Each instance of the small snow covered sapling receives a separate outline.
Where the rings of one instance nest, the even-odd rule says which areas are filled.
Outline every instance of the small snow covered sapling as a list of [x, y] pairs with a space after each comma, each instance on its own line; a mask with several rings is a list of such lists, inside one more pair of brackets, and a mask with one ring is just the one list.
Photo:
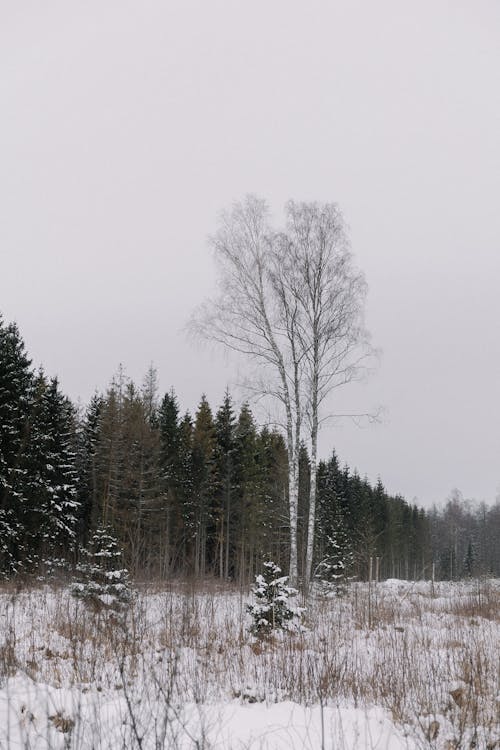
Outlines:
[[263, 573], [257, 576], [252, 592], [256, 601], [252, 604], [248, 605], [247, 610], [252, 618], [251, 632], [255, 635], [261, 637], [268, 635], [275, 629], [292, 629], [299, 626], [303, 609], [297, 606], [291, 601], [298, 594], [297, 590], [287, 585], [288, 576], [282, 576], [282, 570], [273, 562], [264, 562]]
[[131, 600], [132, 594], [128, 571], [120, 565], [122, 555], [116, 539], [109, 528], [103, 527], [98, 527], [92, 536], [87, 547], [81, 550], [81, 561], [77, 566], [78, 581], [72, 584], [70, 593], [96, 608], [106, 607], [116, 610], [120, 608]]

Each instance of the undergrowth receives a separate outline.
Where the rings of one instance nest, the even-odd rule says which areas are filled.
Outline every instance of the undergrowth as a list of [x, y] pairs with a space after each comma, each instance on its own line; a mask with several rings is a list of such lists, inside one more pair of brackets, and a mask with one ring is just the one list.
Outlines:
[[[306, 705], [382, 706], [421, 748], [440, 750], [500, 749], [500, 586], [498, 581], [475, 581], [453, 584], [391, 582], [376, 585], [352, 584], [345, 598], [309, 598], [303, 631], [279, 631], [257, 641], [250, 636], [251, 620], [247, 614], [248, 594], [231, 588], [172, 585], [167, 589], [144, 587], [125, 611], [91, 609], [72, 597], [67, 588], [0, 591], [0, 697], [12, 703], [7, 716], [24, 728], [21, 734], [29, 748], [32, 726], [47, 739], [45, 747], [106, 747], [104, 727], [109, 706], [119, 706], [124, 747], [184, 747], [181, 741], [192, 740], [192, 747], [208, 747], [199, 736], [190, 738], [191, 722], [184, 712], [188, 705], [199, 706], [199, 728], [207, 719], [203, 707], [229, 701], [274, 703], [287, 700]], [[27, 720], [28, 701], [14, 705], [15, 687], [20, 679], [28, 680], [32, 689], [51, 688], [45, 717]], [[9, 748], [7, 730], [0, 728], [0, 748]]]

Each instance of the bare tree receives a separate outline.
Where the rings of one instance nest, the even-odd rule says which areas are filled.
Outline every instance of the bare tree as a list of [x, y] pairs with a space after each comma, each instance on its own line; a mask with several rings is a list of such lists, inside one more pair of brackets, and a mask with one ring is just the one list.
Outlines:
[[217, 298], [204, 304], [193, 317], [191, 329], [205, 338], [219, 343], [232, 350], [248, 356], [259, 364], [259, 391], [261, 395], [270, 395], [282, 405], [285, 417], [289, 480], [290, 556], [289, 576], [294, 584], [298, 578], [297, 547], [298, 466], [301, 426], [301, 419], [298, 353], [293, 347], [298, 341], [295, 330], [297, 310], [287, 310], [283, 299], [276, 294], [275, 271], [276, 258], [274, 247], [275, 234], [269, 226], [269, 211], [266, 202], [251, 195], [242, 202], [234, 204], [231, 210], [221, 214], [218, 229], [211, 241], [218, 268], [219, 292]]
[[259, 365], [260, 375], [256, 389], [259, 394], [273, 397], [283, 407], [289, 472], [290, 559], [289, 573], [292, 584], [298, 580], [297, 545], [298, 470], [300, 446], [304, 420], [308, 420], [311, 443], [311, 483], [308, 524], [308, 537], [304, 581], [306, 588], [310, 578], [314, 545], [316, 486], [317, 442], [320, 423], [326, 416], [322, 411], [325, 400], [332, 390], [358, 377], [365, 367], [369, 344], [362, 317], [366, 286], [363, 275], [354, 268], [340, 212], [334, 204], [299, 203], [289, 202], [286, 208], [287, 223], [284, 231], [278, 232], [270, 228], [268, 207], [264, 201], [249, 195], [242, 203], [236, 203], [230, 211], [221, 214], [219, 228], [212, 241], [218, 267], [219, 291], [217, 298], [203, 305], [193, 319], [192, 327], [204, 337], [250, 357]]
[[304, 357], [303, 363], [305, 392], [303, 399], [309, 426], [311, 446], [311, 475], [306, 558], [304, 574], [304, 586], [308, 585], [311, 575], [314, 547], [318, 434], [321, 422], [331, 416], [324, 404], [332, 391], [363, 376], [374, 352], [370, 346], [368, 333], [364, 325], [363, 314], [367, 286], [363, 275], [354, 265], [341, 212], [335, 204], [301, 203], [290, 201], [286, 207], [287, 226], [279, 244], [281, 258], [279, 264], [288, 276], [288, 288], [297, 302], [298, 312], [296, 326], [298, 346]]

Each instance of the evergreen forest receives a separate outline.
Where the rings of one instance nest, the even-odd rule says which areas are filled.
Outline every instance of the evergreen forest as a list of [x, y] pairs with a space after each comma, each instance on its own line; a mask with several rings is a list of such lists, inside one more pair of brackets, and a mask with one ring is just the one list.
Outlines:
[[[159, 394], [156, 370], [151, 366], [141, 385], [134, 384], [120, 368], [105, 392], [95, 394], [84, 410], [78, 410], [64, 394], [58, 380], [33, 367], [17, 325], [0, 319], [0, 569], [3, 577], [47, 575], [57, 567], [74, 566], [97, 529], [108, 529], [118, 542], [126, 566], [134, 580], [166, 580], [174, 577], [217, 578], [247, 585], [269, 559], [286, 571], [289, 554], [289, 526], [287, 492], [287, 453], [283, 435], [275, 428], [259, 425], [247, 402], [237, 409], [229, 391], [219, 405], [211, 405], [203, 394], [194, 413], [184, 411], [173, 389]], [[316, 534], [313, 569], [317, 579], [328, 571], [336, 577], [364, 579], [369, 577], [417, 579], [428, 578], [455, 579], [479, 574], [500, 575], [500, 502], [491, 506], [465, 501], [457, 490], [441, 505], [428, 511], [386, 491], [381, 478], [375, 485], [339, 461], [333, 448], [329, 457], [318, 462]], [[304, 567], [309, 495], [310, 461], [306, 445], [300, 447], [298, 537], [300, 566]]]

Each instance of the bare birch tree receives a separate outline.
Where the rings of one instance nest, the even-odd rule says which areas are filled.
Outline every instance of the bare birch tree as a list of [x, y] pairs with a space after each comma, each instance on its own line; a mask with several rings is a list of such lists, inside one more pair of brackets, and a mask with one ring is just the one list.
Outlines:
[[257, 388], [259, 394], [272, 396], [282, 405], [285, 417], [289, 478], [290, 562], [289, 575], [293, 584], [298, 580], [297, 546], [298, 473], [299, 455], [304, 419], [308, 420], [311, 445], [311, 475], [306, 562], [303, 578], [306, 589], [310, 579], [314, 547], [318, 431], [321, 423], [327, 416], [324, 412], [324, 403], [331, 391], [359, 377], [366, 368], [366, 358], [371, 353], [368, 335], [362, 322], [366, 287], [364, 276], [354, 266], [340, 211], [334, 204], [301, 203], [289, 202], [286, 207], [286, 228], [280, 232], [270, 229], [268, 206], [260, 199], [250, 196], [221, 215], [218, 231], [211, 240], [218, 266], [219, 292], [218, 297], [202, 306], [193, 320], [194, 329], [204, 337], [250, 357], [259, 364], [261, 371]]
[[298, 302], [288, 295], [286, 299], [292, 306], [288, 309], [276, 291], [274, 280], [276, 259], [274, 248], [275, 233], [270, 229], [268, 208], [265, 201], [249, 195], [243, 202], [234, 204], [231, 210], [221, 213], [218, 230], [211, 240], [218, 269], [219, 292], [216, 298], [202, 305], [192, 320], [192, 329], [205, 338], [219, 343], [232, 350], [248, 356], [259, 364], [259, 390], [262, 395], [269, 395], [278, 400], [284, 410], [288, 461], [288, 481], [290, 536], [290, 559], [289, 574], [291, 582], [296, 583], [298, 576], [297, 525], [298, 491], [298, 463], [301, 428], [300, 386], [298, 382], [300, 353], [293, 348], [299, 341], [296, 335]]
[[314, 549], [318, 436], [320, 424], [331, 415], [326, 410], [325, 403], [331, 391], [361, 377], [366, 371], [369, 359], [373, 353], [363, 319], [364, 305], [367, 286], [363, 275], [354, 265], [341, 214], [336, 204], [300, 203], [290, 201], [286, 207], [287, 225], [280, 244], [280, 267], [288, 269], [288, 287], [298, 306], [296, 330], [298, 341], [297, 345], [304, 357], [303, 400], [309, 426], [311, 447], [311, 473], [306, 558], [303, 578], [306, 589], [310, 581]]

